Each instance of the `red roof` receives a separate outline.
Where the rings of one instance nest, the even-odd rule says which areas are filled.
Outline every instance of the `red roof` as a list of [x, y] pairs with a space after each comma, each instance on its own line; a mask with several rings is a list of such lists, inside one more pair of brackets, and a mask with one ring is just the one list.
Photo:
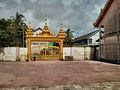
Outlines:
[[110, 7], [114, 0], [108, 0], [104, 7], [101, 11], [100, 14], [95, 22], [94, 24], [93, 22], [94, 27], [99, 27], [99, 25], [103, 19]]

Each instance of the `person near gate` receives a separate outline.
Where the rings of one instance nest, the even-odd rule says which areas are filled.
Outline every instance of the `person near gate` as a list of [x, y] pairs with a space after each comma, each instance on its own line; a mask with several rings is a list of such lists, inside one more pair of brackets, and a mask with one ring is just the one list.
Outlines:
[[36, 58], [37, 54], [35, 52], [33, 56], [34, 61], [36, 61]]

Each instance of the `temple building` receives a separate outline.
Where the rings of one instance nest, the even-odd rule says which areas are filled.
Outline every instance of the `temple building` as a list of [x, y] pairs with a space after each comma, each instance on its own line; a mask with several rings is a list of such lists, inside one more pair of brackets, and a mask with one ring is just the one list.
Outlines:
[[94, 27], [98, 29], [99, 29], [100, 35], [100, 59], [103, 59], [111, 62], [115, 61], [113, 62], [120, 62], [120, 0], [108, 0], [103, 9], [101, 10], [100, 14], [97, 19], [94, 23]]

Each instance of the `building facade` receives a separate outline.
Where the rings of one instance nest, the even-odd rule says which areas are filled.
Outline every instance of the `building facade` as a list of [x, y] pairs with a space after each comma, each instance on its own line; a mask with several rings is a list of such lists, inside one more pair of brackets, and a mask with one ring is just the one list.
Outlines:
[[92, 32], [91, 32], [85, 35], [78, 37], [73, 40], [73, 45], [82, 46], [80, 45], [84, 46], [82, 45], [88, 46], [92, 46], [99, 45], [99, 40], [98, 42], [99, 38], [99, 30], [97, 30]]
[[103, 59], [111, 61], [113, 60], [119, 62], [120, 62], [120, 0], [108, 0], [104, 7], [101, 11], [99, 16], [95, 22], [94, 23], [94, 27], [98, 28], [100, 32], [100, 58]]

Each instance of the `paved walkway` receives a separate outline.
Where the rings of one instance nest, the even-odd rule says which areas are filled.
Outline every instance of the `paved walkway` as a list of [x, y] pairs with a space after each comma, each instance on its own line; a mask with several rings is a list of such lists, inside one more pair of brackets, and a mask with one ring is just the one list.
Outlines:
[[11, 87], [30, 86], [35, 86], [46, 87], [58, 85], [67, 85], [76, 84], [85, 85], [95, 83], [114, 81], [120, 81], [120, 66], [118, 65], [110, 64], [101, 62], [91, 61], [68, 61], [70, 62], [64, 61], [34, 61], [36, 62], [33, 61], [29, 62], [0, 62], [0, 87]]

